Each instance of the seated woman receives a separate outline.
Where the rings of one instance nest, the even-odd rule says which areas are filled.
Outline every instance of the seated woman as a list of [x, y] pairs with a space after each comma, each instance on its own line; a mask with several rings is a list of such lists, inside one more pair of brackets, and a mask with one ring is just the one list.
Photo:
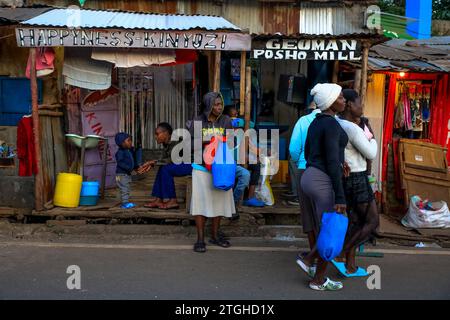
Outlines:
[[[173, 209], [179, 208], [177, 201], [174, 181], [174, 177], [179, 177], [191, 175], [192, 171], [192, 167], [191, 164], [174, 164], [171, 159], [171, 154], [172, 150], [179, 141], [171, 141], [171, 137], [173, 130], [170, 124], [164, 122], [159, 124], [155, 130], [155, 137], [158, 144], [162, 144], [164, 148], [161, 158], [158, 160], [149, 161], [148, 165], [141, 170], [145, 172], [157, 165], [161, 165], [158, 171], [153, 187], [152, 196], [157, 198], [155, 200], [144, 206], [148, 208]], [[164, 202], [165, 198], [169, 201]]]

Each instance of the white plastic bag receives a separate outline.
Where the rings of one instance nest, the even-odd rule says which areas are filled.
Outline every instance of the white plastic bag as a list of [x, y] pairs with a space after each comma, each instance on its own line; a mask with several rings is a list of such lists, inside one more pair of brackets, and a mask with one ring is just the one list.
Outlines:
[[412, 228], [450, 228], [450, 211], [445, 201], [433, 202], [433, 207], [438, 208], [436, 211], [421, 209], [418, 207], [413, 199], [411, 199], [408, 211], [404, 218], [401, 221], [404, 226]]
[[270, 184], [269, 179], [270, 176], [268, 174], [270, 171], [270, 159], [267, 157], [262, 157], [261, 162], [261, 173], [260, 182], [255, 191], [256, 197], [263, 202], [268, 206], [271, 206], [275, 204], [275, 200], [273, 194]]

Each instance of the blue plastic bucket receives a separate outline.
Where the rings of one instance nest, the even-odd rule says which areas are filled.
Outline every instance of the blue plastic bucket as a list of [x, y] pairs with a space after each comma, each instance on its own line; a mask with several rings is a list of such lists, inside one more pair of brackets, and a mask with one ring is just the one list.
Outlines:
[[81, 196], [94, 196], [98, 197], [99, 195], [99, 182], [97, 181], [87, 181], [89, 182], [84, 182], [82, 183]]

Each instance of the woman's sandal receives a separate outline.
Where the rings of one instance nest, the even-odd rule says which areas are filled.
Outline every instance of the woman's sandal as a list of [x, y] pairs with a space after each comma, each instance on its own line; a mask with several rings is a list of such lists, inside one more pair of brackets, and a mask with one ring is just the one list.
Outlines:
[[145, 208], [160, 208], [158, 207], [162, 204], [161, 203], [154, 201], [156, 202], [151, 202], [144, 205]]
[[202, 253], [206, 252], [206, 247], [204, 242], [196, 242], [194, 245], [194, 249], [193, 249], [195, 252]]
[[159, 209], [169, 210], [170, 209], [179, 209], [180, 206], [177, 204], [168, 205], [164, 203], [158, 206]]
[[230, 242], [222, 238], [217, 238], [219, 239], [211, 239], [210, 238], [209, 243], [212, 244], [225, 248], [227, 248], [231, 246]]

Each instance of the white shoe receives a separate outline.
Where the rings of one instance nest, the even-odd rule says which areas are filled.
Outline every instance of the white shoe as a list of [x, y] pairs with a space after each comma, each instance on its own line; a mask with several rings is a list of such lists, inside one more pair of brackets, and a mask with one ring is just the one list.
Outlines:
[[335, 291], [340, 290], [344, 287], [343, 286], [342, 282], [334, 281], [328, 278], [326, 278], [325, 282], [321, 285], [312, 284], [311, 281], [309, 285], [311, 289], [321, 291]]
[[300, 267], [309, 277], [314, 278], [316, 271], [316, 266], [312, 266], [310, 267], [306, 265], [303, 261], [303, 260], [298, 257], [297, 256], [296, 262]]

